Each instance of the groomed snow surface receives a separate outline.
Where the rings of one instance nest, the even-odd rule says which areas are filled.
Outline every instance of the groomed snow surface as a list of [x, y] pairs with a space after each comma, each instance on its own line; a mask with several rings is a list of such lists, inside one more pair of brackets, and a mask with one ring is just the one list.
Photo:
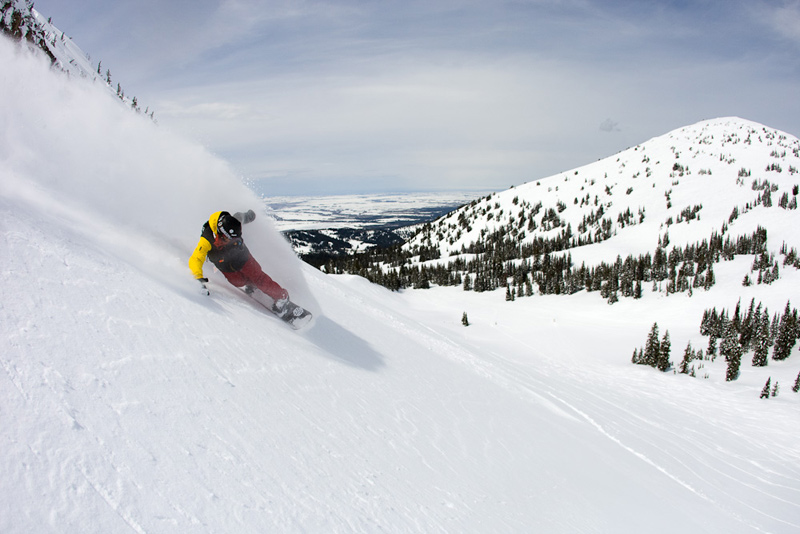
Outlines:
[[[0, 421], [0, 532], [262, 533], [267, 532], [546, 532], [551, 533], [800, 532], [800, 395], [790, 390], [800, 368], [800, 355], [755, 370], [745, 356], [740, 380], [726, 384], [722, 359], [706, 364], [707, 380], [630, 364], [632, 350], [643, 345], [653, 321], [670, 333], [676, 366], [688, 341], [705, 348], [697, 329], [705, 307], [733, 308], [740, 296], [746, 306], [754, 295], [776, 313], [798, 292], [798, 272], [788, 268], [774, 285], [743, 288], [736, 261], [715, 267], [718, 285], [693, 297], [647, 295], [640, 301], [624, 299], [611, 307], [595, 293], [504, 301], [504, 291], [479, 294], [449, 288], [393, 293], [354, 277], [325, 275], [301, 263], [265, 216], [245, 228], [245, 238], [262, 265], [318, 316], [313, 327], [295, 333], [208, 269], [212, 297], [200, 296], [185, 263], [210, 212], [258, 207], [258, 200], [223, 162], [126, 109], [102, 88], [51, 72], [46, 63], [2, 38], [0, 92]], [[767, 376], [781, 383], [778, 397], [758, 399]], [[472, 324], [461, 326], [464, 311]]]

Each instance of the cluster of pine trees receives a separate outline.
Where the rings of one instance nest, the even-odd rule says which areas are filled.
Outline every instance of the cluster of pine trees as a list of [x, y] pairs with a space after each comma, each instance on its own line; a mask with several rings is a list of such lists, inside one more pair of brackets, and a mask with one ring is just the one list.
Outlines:
[[716, 308], [705, 311], [701, 324], [700, 333], [709, 337], [707, 353], [711, 355], [719, 354], [725, 356], [727, 360], [740, 360], [745, 353], [753, 352], [752, 365], [760, 367], [768, 365], [769, 355], [772, 350], [772, 360], [781, 361], [789, 357], [800, 335], [800, 327], [797, 309], [793, 309], [788, 300], [782, 315], [777, 313], [770, 317], [769, 309], [763, 308], [761, 303], [756, 304], [753, 298], [747, 311], [741, 312], [741, 302], [737, 303], [734, 313], [730, 317], [727, 311], [717, 312]]
[[[758, 271], [759, 283], [774, 281], [779, 275], [778, 262], [766, 253], [767, 231], [759, 227], [754, 233], [733, 239], [725, 234], [728, 228], [724, 226], [721, 233], [714, 232], [710, 238], [696, 244], [668, 249], [669, 235], [663, 235], [653, 253], [616, 259], [614, 263], [602, 263], [594, 267], [574, 266], [570, 254], [551, 254], [568, 249], [567, 230], [559, 237], [550, 239], [538, 238], [524, 245], [502, 228], [486, 235], [480, 242], [472, 244], [467, 255], [456, 255], [446, 263], [431, 261], [440, 259], [440, 248], [418, 246], [409, 250], [398, 245], [389, 249], [375, 249], [353, 256], [331, 258], [324, 267], [327, 272], [357, 274], [393, 290], [409, 287], [426, 288], [433, 284], [444, 286], [461, 285], [465, 291], [483, 292], [506, 287], [506, 298], [510, 300], [535, 294], [571, 294], [582, 290], [597, 291], [612, 304], [622, 297], [641, 298], [643, 284], [651, 284], [654, 291], [670, 293], [691, 292], [699, 288], [708, 289], [715, 284], [714, 264], [743, 254], [756, 256], [754, 271]], [[799, 263], [793, 248], [786, 257], [793, 265]]]
[[[727, 362], [726, 382], [738, 379], [743, 356], [752, 352], [752, 365], [758, 367], [768, 366], [770, 350], [774, 361], [782, 361], [790, 356], [800, 336], [800, 322], [797, 309], [792, 308], [788, 300], [782, 314], [771, 315], [768, 309], [752, 299], [748, 309], [744, 312], [739, 301], [732, 315], [725, 309], [720, 312], [715, 308], [705, 310], [700, 326], [700, 333], [710, 338], [706, 351], [692, 349], [691, 342], [687, 344], [678, 372], [696, 377], [693, 361], [714, 361], [717, 356], [723, 356]], [[631, 363], [652, 366], [664, 372], [672, 368], [670, 357], [671, 347], [668, 330], [659, 341], [658, 325], [654, 322], [644, 347], [634, 351]], [[792, 391], [800, 392], [800, 373]], [[777, 381], [770, 391], [769, 380], [765, 391], [777, 393]]]
[[[130, 99], [130, 104], [131, 108], [138, 113], [143, 113], [155, 122], [154, 112], [147, 108], [143, 111], [139, 105], [138, 99], [135, 96]], [[113, 88], [113, 84], [110, 69], [106, 69], [105, 73], [102, 72], [102, 62], [98, 62], [97, 71], [98, 76], [105, 81], [105, 82], [109, 87]], [[117, 82], [116, 93], [117, 97], [123, 102], [125, 102], [127, 97], [126, 96], [124, 90], [121, 85]]]
[[648, 336], [644, 347], [634, 351], [632, 359], [632, 363], [640, 365], [648, 365], [664, 372], [672, 368], [672, 363], [670, 359], [671, 345], [668, 331], [665, 332], [663, 338], [659, 339], [659, 329], [657, 323], [654, 323]]

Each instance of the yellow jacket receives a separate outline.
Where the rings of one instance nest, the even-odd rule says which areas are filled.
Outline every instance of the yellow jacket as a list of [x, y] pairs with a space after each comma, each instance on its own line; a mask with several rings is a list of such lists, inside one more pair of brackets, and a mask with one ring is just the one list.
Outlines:
[[[196, 279], [204, 278], [203, 265], [207, 259], [213, 262], [218, 269], [223, 272], [234, 272], [240, 270], [251, 256], [246, 246], [241, 238], [234, 239], [223, 242], [219, 237], [217, 230], [220, 216], [224, 213], [230, 215], [226, 212], [219, 211], [212, 214], [203, 227], [200, 239], [188, 262], [191, 271]], [[252, 210], [245, 213], [236, 212], [233, 217], [246, 224], [250, 222], [256, 217]]]

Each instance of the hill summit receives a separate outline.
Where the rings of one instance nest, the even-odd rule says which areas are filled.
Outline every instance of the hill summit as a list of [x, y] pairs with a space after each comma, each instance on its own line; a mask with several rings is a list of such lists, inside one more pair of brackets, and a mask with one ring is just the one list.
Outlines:
[[[359, 273], [391, 288], [464, 284], [465, 289], [490, 290], [512, 284], [514, 291], [567, 294], [582, 290], [603, 290], [603, 297], [633, 296], [632, 284], [657, 281], [656, 288], [669, 293], [713, 284], [713, 263], [736, 254], [766, 255], [754, 273], [741, 272], [742, 279], [764, 280], [763, 271], [774, 269], [776, 264], [798, 266], [796, 237], [792, 229], [798, 225], [797, 197], [800, 184], [800, 141], [794, 136], [740, 118], [720, 118], [679, 129], [597, 162], [480, 198], [421, 228], [404, 246], [369, 257], [369, 268], [361, 257]], [[631, 270], [622, 289], [618, 278]]]

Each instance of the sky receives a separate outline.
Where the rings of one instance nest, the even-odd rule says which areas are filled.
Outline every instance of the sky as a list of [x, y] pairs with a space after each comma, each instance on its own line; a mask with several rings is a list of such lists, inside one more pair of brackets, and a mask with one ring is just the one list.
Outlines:
[[115, 0], [36, 0], [35, 8], [69, 36], [143, 106], [153, 110], [160, 127], [193, 139], [230, 163], [244, 181], [265, 195], [300, 195], [422, 191], [501, 190], [587, 164], [686, 125], [716, 117], [737, 116], [800, 136], [800, 0], [597, 1], [585, 0], [407, 0], [399, 1]]

